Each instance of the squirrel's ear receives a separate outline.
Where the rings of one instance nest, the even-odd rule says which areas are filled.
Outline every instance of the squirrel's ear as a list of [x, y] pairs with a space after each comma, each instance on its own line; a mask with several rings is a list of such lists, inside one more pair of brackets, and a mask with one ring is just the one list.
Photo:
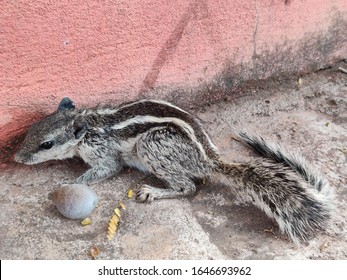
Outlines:
[[64, 97], [60, 102], [58, 106], [57, 111], [68, 110], [75, 109], [75, 106], [73, 102], [70, 98], [66, 97]]
[[88, 129], [88, 125], [86, 121], [81, 118], [78, 118], [74, 121], [73, 126], [73, 134], [74, 134], [76, 139], [79, 139], [83, 137], [86, 133]]

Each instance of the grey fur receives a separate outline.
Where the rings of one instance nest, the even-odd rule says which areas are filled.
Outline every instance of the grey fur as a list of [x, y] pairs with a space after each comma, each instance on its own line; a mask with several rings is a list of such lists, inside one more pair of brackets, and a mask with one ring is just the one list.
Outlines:
[[198, 119], [191, 114], [167, 102], [152, 100], [142, 100], [123, 104], [117, 107], [101, 107], [90, 109], [75, 109], [71, 99], [65, 99], [59, 104], [60, 109], [31, 127], [20, 149], [14, 159], [25, 164], [33, 164], [49, 160], [69, 158], [77, 155], [92, 167], [77, 179], [77, 183], [88, 183], [108, 178], [118, 173], [123, 167], [128, 166], [153, 174], [164, 182], [167, 188], [163, 189], [145, 185], [137, 193], [137, 200], [150, 202], [155, 199], [179, 197], [195, 193], [195, 180], [218, 177], [223, 177], [234, 191], [259, 207], [278, 222], [281, 230], [289, 235], [294, 242], [306, 241], [317, 229], [322, 229], [332, 210], [332, 202], [331, 189], [322, 176], [311, 170], [303, 159], [289, 155], [280, 147], [266, 142], [263, 138], [240, 134], [240, 139], [252, 147], [268, 159], [255, 160], [249, 163], [226, 163], [221, 160], [214, 145], [207, 135]]

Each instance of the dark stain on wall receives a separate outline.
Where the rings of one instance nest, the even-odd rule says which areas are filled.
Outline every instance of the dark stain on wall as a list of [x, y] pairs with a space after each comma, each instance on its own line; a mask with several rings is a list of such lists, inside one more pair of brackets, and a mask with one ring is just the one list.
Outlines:
[[191, 18], [195, 13], [200, 1], [198, 0], [191, 3], [188, 7], [186, 11], [181, 17], [179, 21], [169, 37], [162, 47], [152, 65], [151, 69], [147, 74], [143, 82], [142, 86], [140, 90], [140, 94], [142, 94], [149, 90], [153, 88], [157, 79], [162, 68], [175, 52], [178, 45], [183, 35], [183, 33]]

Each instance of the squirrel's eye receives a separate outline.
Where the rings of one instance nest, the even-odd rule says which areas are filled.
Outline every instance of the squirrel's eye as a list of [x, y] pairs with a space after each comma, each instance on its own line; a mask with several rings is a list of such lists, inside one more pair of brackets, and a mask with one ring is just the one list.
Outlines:
[[52, 148], [54, 144], [53, 141], [48, 141], [43, 143], [40, 145], [41, 150], [42, 149], [46, 149], [47, 150]]

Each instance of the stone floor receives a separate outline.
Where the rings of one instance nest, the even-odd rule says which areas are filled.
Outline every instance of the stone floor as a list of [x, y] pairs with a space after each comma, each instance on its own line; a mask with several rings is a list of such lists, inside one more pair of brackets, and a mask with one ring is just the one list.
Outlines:
[[[100, 249], [99, 259], [347, 259], [347, 75], [334, 68], [292, 79], [261, 82], [262, 86], [249, 92], [245, 92], [243, 96], [192, 110], [201, 118], [207, 130], [218, 147], [223, 158], [235, 161], [244, 161], [257, 155], [233, 139], [233, 130], [242, 128], [278, 142], [291, 151], [299, 151], [326, 176], [336, 192], [337, 210], [325, 232], [320, 232], [306, 245], [297, 246], [280, 233], [276, 223], [255, 207], [242, 204], [235, 199], [227, 187], [216, 184], [202, 186], [194, 197], [157, 201], [150, 204], [141, 204], [124, 196], [128, 188], [135, 188], [156, 179], [134, 171], [126, 170], [118, 176], [104, 182], [92, 185], [99, 197], [99, 203], [91, 215], [92, 223], [83, 227], [78, 220], [70, 220], [60, 215], [48, 198], [48, 194], [64, 182], [71, 182], [87, 168], [77, 159], [58, 162], [51, 162], [33, 166], [10, 163], [2, 165], [0, 172], [0, 259], [91, 259], [90, 250], [94, 245]], [[109, 218], [120, 200], [126, 205], [116, 236], [110, 242], [106, 237], [106, 230]]]

